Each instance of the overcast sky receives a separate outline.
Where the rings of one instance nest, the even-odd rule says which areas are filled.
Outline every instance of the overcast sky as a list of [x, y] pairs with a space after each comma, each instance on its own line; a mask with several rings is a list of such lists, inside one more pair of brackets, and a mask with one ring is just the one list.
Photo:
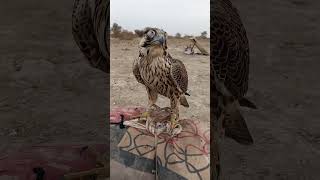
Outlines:
[[125, 29], [132, 31], [136, 29], [141, 29], [145, 27], [156, 27], [164, 29], [167, 32], [172, 35], [176, 34], [178, 32], [182, 34], [195, 35], [200, 35], [200, 32], [207, 31], [209, 35], [210, 25], [210, 0], [111, 0], [111, 9], [110, 13], [111, 17], [111, 27], [114, 22], [117, 23]]

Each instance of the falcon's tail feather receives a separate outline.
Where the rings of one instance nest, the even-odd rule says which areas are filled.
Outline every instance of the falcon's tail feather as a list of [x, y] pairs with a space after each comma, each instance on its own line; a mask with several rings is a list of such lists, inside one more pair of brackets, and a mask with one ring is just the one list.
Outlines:
[[187, 100], [185, 96], [183, 94], [180, 98], [180, 104], [184, 106], [185, 107], [189, 107], [188, 101]]
[[255, 109], [257, 109], [257, 106], [252, 102], [245, 98], [242, 98], [238, 100], [240, 105], [241, 106], [250, 108]]
[[237, 109], [225, 117], [223, 127], [224, 125], [225, 131], [225, 136], [226, 136], [233, 139], [239, 143], [242, 144], [246, 145], [250, 145], [253, 144], [253, 139], [246, 124], [245, 120], [238, 109]]

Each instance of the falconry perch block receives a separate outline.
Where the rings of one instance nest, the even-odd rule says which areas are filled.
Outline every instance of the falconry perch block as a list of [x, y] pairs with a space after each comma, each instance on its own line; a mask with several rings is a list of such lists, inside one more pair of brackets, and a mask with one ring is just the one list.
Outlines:
[[[188, 54], [193, 54], [193, 49], [195, 45], [199, 50], [201, 53], [201, 55], [204, 55], [208, 56], [209, 54], [198, 42], [195, 38], [190, 38], [190, 40], [192, 43], [192, 45], [187, 47], [185, 53]], [[192, 53], [189, 52], [191, 51]]]

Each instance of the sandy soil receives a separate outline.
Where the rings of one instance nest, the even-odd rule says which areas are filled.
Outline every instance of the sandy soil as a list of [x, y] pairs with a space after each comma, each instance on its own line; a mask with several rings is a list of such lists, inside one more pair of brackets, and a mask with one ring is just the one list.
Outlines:
[[[137, 82], [132, 72], [133, 59], [138, 57], [138, 48], [139, 38], [132, 40], [120, 40], [117, 38], [112, 38], [110, 50], [111, 54], [111, 71], [110, 75], [111, 81], [111, 89], [110, 104], [111, 108], [119, 106], [142, 106], [147, 107], [148, 100], [147, 93], [144, 86]], [[185, 46], [190, 44], [190, 40], [186, 39], [170, 39], [168, 41], [168, 49], [170, 54], [175, 58], [182, 60], [187, 69], [189, 78], [189, 88], [191, 96], [187, 97], [190, 107], [188, 108], [181, 106], [180, 118], [194, 118], [202, 120], [207, 123], [209, 128], [210, 98], [210, 84], [209, 80], [210, 76], [210, 60], [209, 56], [195, 55], [185, 55], [183, 52]], [[169, 99], [161, 96], [160, 95], [157, 104], [161, 107], [170, 106]], [[210, 48], [208, 39], [199, 41], [199, 42], [208, 52]]]
[[89, 67], [79, 49], [73, 41], [71, 30], [71, 20], [73, 1], [32, 0], [28, 1], [8, 0], [0, 2], [0, 67], [0, 141], [0, 156], [21, 146], [45, 143], [92, 143], [96, 142], [105, 143], [108, 136], [108, 129], [106, 125], [107, 104], [106, 81], [107, 75], [93, 68]]
[[305, 1], [289, 0], [281, 1], [273, 0], [265, 1], [233, 0], [234, 5], [238, 8], [247, 31], [250, 44], [251, 67], [248, 97], [254, 101], [259, 108], [255, 111], [243, 110], [249, 127], [256, 143], [250, 147], [240, 145], [227, 138], [221, 147], [223, 179], [232, 180], [313, 180], [319, 179], [320, 175], [319, 169], [320, 165], [320, 125], [319, 121], [320, 113], [320, 90], [319, 77], [320, 37], [319, 33], [320, 29], [319, 13], [320, 1]]

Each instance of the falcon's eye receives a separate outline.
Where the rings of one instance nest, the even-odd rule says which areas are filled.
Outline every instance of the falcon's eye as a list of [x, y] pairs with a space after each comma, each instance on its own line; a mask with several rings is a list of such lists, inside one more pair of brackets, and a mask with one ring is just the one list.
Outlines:
[[151, 30], [147, 32], [147, 36], [150, 38], [153, 38], [155, 35], [155, 31], [153, 30]]

